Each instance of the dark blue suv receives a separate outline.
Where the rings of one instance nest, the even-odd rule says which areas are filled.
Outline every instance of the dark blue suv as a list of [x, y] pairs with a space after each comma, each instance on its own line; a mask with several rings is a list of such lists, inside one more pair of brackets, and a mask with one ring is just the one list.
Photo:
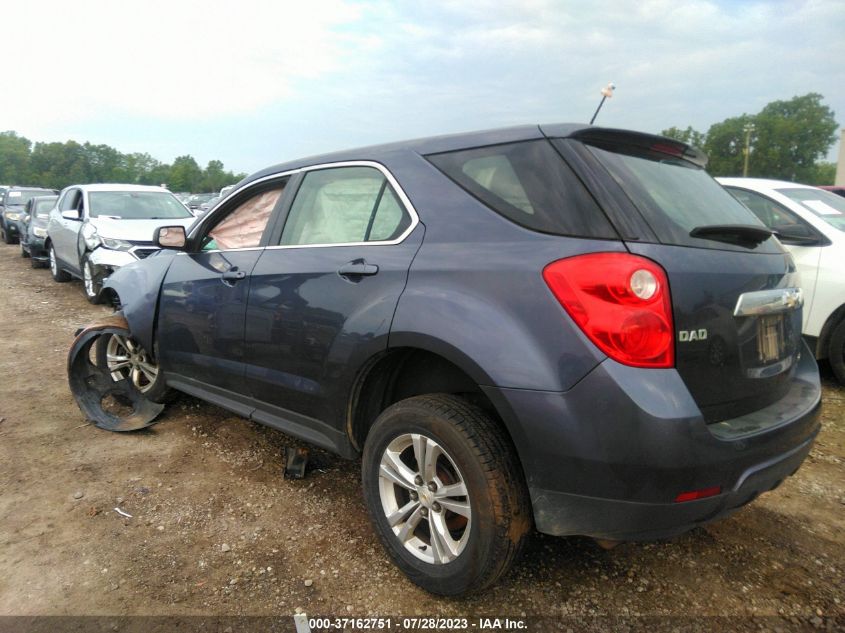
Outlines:
[[[513, 128], [371, 147], [281, 164], [250, 176], [186, 234], [182, 227], [160, 228], [155, 239], [166, 251], [117, 271], [105, 284], [121, 315], [84, 331], [78, 341], [97, 335], [95, 360], [70, 372], [90, 373], [78, 391], [126, 384], [146, 402], [162, 401], [168, 388], [188, 393], [362, 463], [364, 497], [377, 533], [394, 561], [414, 582], [435, 593], [458, 594], [488, 587], [508, 569], [532, 527], [552, 535], [588, 535], [607, 542], [670, 537], [730, 513], [797, 471], [819, 430], [820, 387], [815, 361], [801, 340], [802, 294], [794, 263], [768, 229], [706, 174], [703, 154], [674, 140], [640, 133], [576, 125]], [[76, 393], [81, 405], [101, 426], [118, 426], [107, 412], [89, 413], [98, 394]]]

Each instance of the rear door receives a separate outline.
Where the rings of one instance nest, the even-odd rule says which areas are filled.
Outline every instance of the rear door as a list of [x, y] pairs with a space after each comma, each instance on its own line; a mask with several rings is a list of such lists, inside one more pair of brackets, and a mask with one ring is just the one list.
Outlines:
[[[306, 169], [283, 226], [279, 226], [252, 273], [247, 312], [245, 352], [248, 364], [246, 369], [251, 394], [264, 405], [264, 412], [289, 419], [288, 411], [320, 421], [342, 418], [354, 372], [366, 359], [387, 348], [387, 338], [397, 301], [406, 283], [409, 266], [422, 240], [423, 229], [407, 197], [383, 165], [360, 162]], [[262, 420], [260, 410], [254, 416]]]
[[768, 237], [761, 222], [710, 177], [703, 169], [704, 156], [688, 147], [661, 137], [587, 128], [565, 140], [553, 141], [562, 153], [585, 177], [600, 183], [591, 187], [598, 198], [611, 198], [613, 203], [603, 205], [619, 228], [628, 250], [656, 261], [668, 274], [674, 319], [676, 367], [709, 423], [740, 416], [766, 406], [782, 397], [789, 388], [801, 346], [801, 292], [794, 262], [775, 239]]

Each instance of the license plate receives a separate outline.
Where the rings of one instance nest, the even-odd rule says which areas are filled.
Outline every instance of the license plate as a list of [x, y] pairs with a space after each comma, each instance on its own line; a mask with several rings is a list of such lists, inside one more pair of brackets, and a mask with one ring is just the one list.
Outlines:
[[784, 349], [784, 325], [782, 315], [759, 316], [757, 342], [759, 361], [766, 362], [777, 360], [781, 357]]

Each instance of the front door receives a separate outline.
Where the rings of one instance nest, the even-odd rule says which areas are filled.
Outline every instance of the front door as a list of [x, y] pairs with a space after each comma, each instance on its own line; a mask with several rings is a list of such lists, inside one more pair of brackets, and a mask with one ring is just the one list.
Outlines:
[[245, 396], [244, 375], [244, 324], [251, 273], [261, 254], [263, 237], [275, 208], [280, 204], [287, 179], [257, 184], [238, 194], [203, 222], [198, 233], [191, 235], [190, 244], [193, 252], [177, 254], [163, 282], [159, 307], [158, 332], [159, 357], [169, 382], [178, 381], [181, 387], [210, 388]]

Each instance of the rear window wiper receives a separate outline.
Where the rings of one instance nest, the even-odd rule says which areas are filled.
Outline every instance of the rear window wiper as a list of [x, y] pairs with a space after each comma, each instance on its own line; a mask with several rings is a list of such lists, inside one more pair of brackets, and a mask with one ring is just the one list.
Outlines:
[[691, 237], [718, 241], [750, 248], [754, 247], [770, 238], [774, 233], [766, 227], [755, 225], [729, 224], [722, 225], [708, 225], [693, 228], [689, 233]]

